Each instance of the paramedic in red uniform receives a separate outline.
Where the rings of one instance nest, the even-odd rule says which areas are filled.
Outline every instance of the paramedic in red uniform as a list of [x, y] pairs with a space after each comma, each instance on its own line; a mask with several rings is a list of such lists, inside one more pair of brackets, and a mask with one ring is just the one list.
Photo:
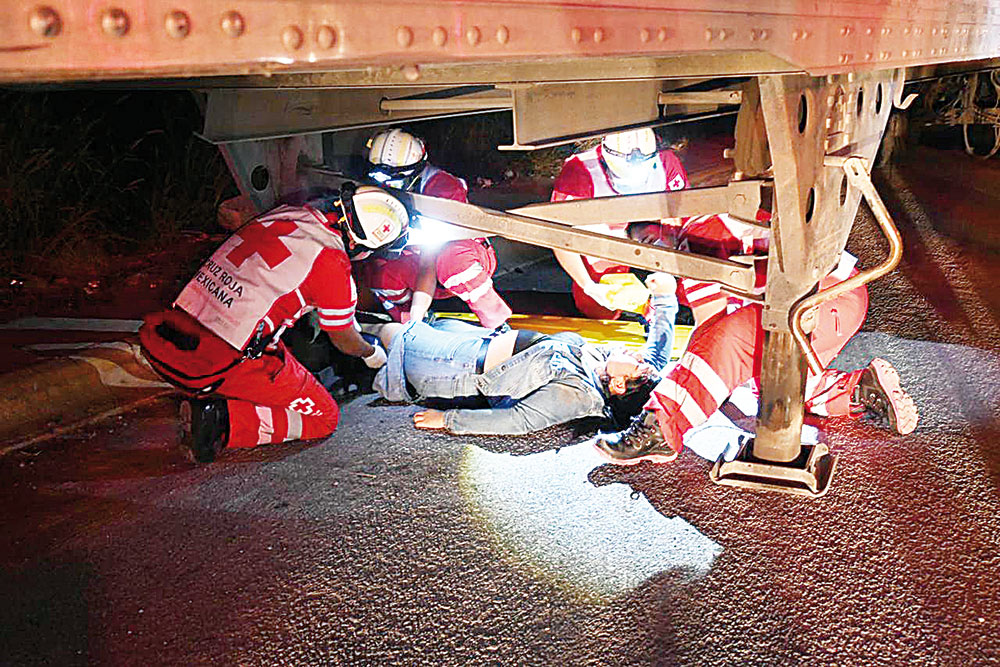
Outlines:
[[[367, 259], [361, 266], [361, 279], [379, 300], [389, 315], [399, 322], [424, 318], [433, 299], [456, 296], [466, 303], [484, 327], [494, 328], [503, 324], [513, 312], [494, 289], [492, 278], [497, 266], [495, 252], [486, 238], [464, 238], [468, 233], [453, 226], [438, 222], [433, 229], [425, 229], [419, 245], [410, 245], [398, 257]], [[392, 129], [376, 134], [369, 142], [369, 178], [376, 184], [466, 203], [468, 190], [465, 181], [427, 163], [426, 149], [422, 140], [400, 129]], [[425, 226], [434, 225], [433, 221], [426, 221]]]
[[[559, 201], [678, 190], [688, 187], [688, 177], [677, 156], [669, 149], [659, 149], [655, 133], [649, 128], [607, 135], [598, 146], [568, 158], [554, 184], [551, 201]], [[616, 319], [621, 315], [608, 301], [608, 288], [600, 283], [601, 276], [614, 273], [628, 273], [630, 268], [604, 259], [588, 257], [566, 250], [553, 250], [557, 260], [573, 281], [572, 292], [577, 309], [588, 318]], [[588, 230], [624, 237], [625, 224], [612, 226], [604, 225], [586, 226]]]
[[[643, 411], [624, 432], [600, 436], [595, 446], [611, 462], [629, 466], [641, 461], [670, 462], [681, 452], [685, 432], [705, 422], [740, 384], [759, 380], [764, 334], [761, 322], [762, 306], [726, 293], [718, 284], [687, 279], [677, 281], [679, 302], [691, 305], [697, 325], [682, 356], [657, 385]], [[875, 358], [867, 367], [847, 372], [828, 368], [818, 375], [808, 374], [805, 392], [805, 410], [812, 415], [866, 417], [901, 435], [914, 431], [918, 420], [917, 406], [901, 386], [899, 375], [887, 360]], [[723, 215], [687, 218], [675, 229], [649, 222], [629, 226], [629, 236], [637, 240], [720, 257], [757, 256], [758, 292], [764, 294], [769, 230]], [[824, 366], [828, 365], [862, 326], [868, 307], [867, 287], [863, 286], [820, 305], [815, 313], [815, 327], [811, 334], [811, 345]], [[819, 282], [821, 290], [857, 274], [854, 258], [845, 251], [837, 268]]]
[[341, 352], [362, 358], [368, 367], [377, 368], [385, 362], [385, 352], [365, 340], [355, 327], [356, 288], [352, 279], [349, 255], [356, 251], [368, 251], [389, 244], [406, 232], [409, 216], [401, 203], [383, 191], [366, 185], [354, 191], [350, 186], [324, 205], [281, 206], [247, 223], [217, 249], [180, 293], [172, 309], [147, 315], [139, 333], [144, 355], [159, 373], [194, 397], [181, 402], [182, 449], [193, 461], [210, 462], [226, 447], [243, 448], [265, 444], [326, 437], [337, 427], [339, 406], [310, 372], [289, 353], [279, 338], [283, 331], [306, 313], [317, 310], [319, 325]]

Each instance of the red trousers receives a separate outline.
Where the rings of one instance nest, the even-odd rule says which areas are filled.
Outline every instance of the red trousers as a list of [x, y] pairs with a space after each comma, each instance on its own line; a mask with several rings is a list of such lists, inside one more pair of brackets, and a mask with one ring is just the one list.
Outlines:
[[[497, 267], [495, 252], [489, 244], [477, 239], [450, 241], [437, 254], [435, 267], [438, 286], [434, 298], [445, 298], [456, 296], [466, 303], [471, 311], [475, 313], [484, 327], [495, 328], [507, 320], [513, 312], [494, 289], [492, 277]], [[399, 322], [410, 309], [412, 296], [417, 281], [420, 256], [414, 252], [408, 252], [392, 260], [376, 258], [365, 261], [362, 265], [362, 281], [378, 298], [389, 315]]]
[[[201, 398], [218, 397], [226, 398], [229, 417], [228, 447], [253, 447], [257, 445], [327, 437], [334, 431], [339, 419], [339, 407], [332, 397], [307, 369], [290, 354], [282, 343], [258, 358], [239, 361], [239, 353], [182, 311], [173, 310], [148, 315], [140, 332], [143, 353], [152, 366], [169, 381], [193, 396]], [[159, 327], [163, 324], [197, 340], [195, 349], [180, 349], [171, 335], [164, 337]]]
[[[754, 304], [742, 307], [730, 313], [721, 313], [695, 329], [680, 360], [657, 385], [645, 407], [656, 412], [659, 425], [667, 442], [678, 452], [683, 446], [683, 433], [705, 422], [737, 387], [752, 379], [759, 379], [764, 335], [761, 323], [762, 306]], [[861, 326], [867, 311], [867, 289], [863, 286], [819, 307], [816, 327], [811, 336], [812, 345], [822, 364], [829, 364]], [[862, 371], [845, 372], [829, 369], [820, 375], [807, 377], [805, 407], [809, 413], [826, 416], [851, 414], [851, 398]], [[828, 277], [822, 286], [830, 284]]]

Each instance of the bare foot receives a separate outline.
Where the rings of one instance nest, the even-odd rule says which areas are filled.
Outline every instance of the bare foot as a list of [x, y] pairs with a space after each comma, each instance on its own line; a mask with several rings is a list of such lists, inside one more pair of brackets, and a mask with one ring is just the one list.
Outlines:
[[431, 409], [415, 413], [413, 419], [415, 427], [422, 429], [444, 429], [444, 412]]

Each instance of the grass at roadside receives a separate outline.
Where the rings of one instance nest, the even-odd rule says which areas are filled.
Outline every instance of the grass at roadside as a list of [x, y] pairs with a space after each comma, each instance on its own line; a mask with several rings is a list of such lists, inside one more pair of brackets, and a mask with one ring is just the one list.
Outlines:
[[0, 153], [5, 157], [0, 166], [0, 275], [12, 279], [17, 276], [98, 275], [113, 269], [123, 255], [140, 256], [171, 244], [183, 230], [214, 230], [217, 203], [237, 191], [217, 149], [192, 134], [202, 124], [195, 100], [189, 92], [62, 91], [58, 92], [1, 91], [0, 102], [6, 111], [0, 122]]
[[[184, 231], [219, 231], [215, 223], [218, 203], [238, 192], [218, 150], [193, 134], [201, 128], [201, 116], [194, 96], [188, 91], [46, 91], [0, 90], [0, 102], [7, 112], [0, 120], [0, 152], [5, 158], [0, 166], [0, 287], [11, 286], [23, 279], [46, 282], [54, 278], [111, 277], [117, 269], [174, 244]], [[510, 114], [494, 113], [409, 124], [407, 128], [427, 140], [432, 162], [467, 179], [473, 188], [500, 185], [516, 190], [527, 188], [544, 198], [567, 157], [596, 143], [591, 140], [525, 153], [497, 151], [496, 146], [512, 142]], [[681, 134], [673, 128], [658, 130], [663, 145], [674, 144]]]

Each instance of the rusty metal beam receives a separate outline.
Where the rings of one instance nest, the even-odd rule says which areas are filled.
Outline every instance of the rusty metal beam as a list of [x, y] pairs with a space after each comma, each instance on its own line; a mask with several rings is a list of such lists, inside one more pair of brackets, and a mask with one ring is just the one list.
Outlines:
[[433, 113], [471, 111], [485, 111], [511, 109], [514, 103], [511, 93], [505, 90], [490, 89], [471, 93], [463, 93], [451, 95], [423, 95], [408, 97], [396, 97], [381, 100], [379, 107], [380, 111], [387, 113], [398, 112], [429, 112]]
[[489, 235], [494, 235], [543, 247], [567, 250], [586, 255], [605, 258], [625, 265], [718, 283], [728, 290], [741, 294], [752, 295], [755, 276], [754, 268], [744, 264], [686, 253], [640, 243], [507, 212], [503, 212], [444, 199], [393, 190], [393, 194], [421, 215], [453, 224]]
[[733, 181], [725, 186], [591, 199], [583, 199], [533, 204], [514, 209], [509, 212], [573, 226], [583, 226], [597, 223], [612, 224], [727, 213], [750, 224], [758, 224], [754, 218], [761, 207], [763, 198], [762, 191], [770, 187], [769, 182], [760, 180]]
[[662, 105], [726, 105], [739, 104], [742, 100], [742, 92], [738, 90], [718, 90], [718, 91], [662, 92], [658, 95], [658, 103]]
[[[457, 100], [452, 108], [430, 109], [419, 102], [407, 104], [389, 97], [423, 96], [447, 93], [451, 88], [405, 88], [324, 89], [310, 88], [274, 89], [212, 89], [208, 90], [203, 137], [213, 143], [270, 139], [335, 130], [375, 126], [434, 117], [440, 118], [484, 111], [502, 110], [502, 106], [470, 109], [467, 103], [463, 108]], [[401, 102], [398, 108], [393, 108], [393, 102]]]
[[[765, 180], [732, 181], [728, 185], [643, 194], [537, 203], [510, 209], [507, 213], [550, 222], [572, 227], [600, 224], [622, 224], [634, 222], [726, 213], [747, 223], [765, 227], [769, 224], [756, 221], [755, 217], [765, 199], [769, 198], [770, 182]], [[307, 165], [301, 168], [303, 175], [317, 182], [326, 182], [332, 187], [338, 187], [341, 182], [352, 179], [321, 166]]]
[[[657, 247], [528, 216], [524, 212], [533, 213], [538, 205], [531, 205], [504, 212], [455, 201], [391, 189], [387, 189], [419, 215], [452, 224], [489, 236], [494, 235], [542, 247], [567, 250], [590, 256], [605, 258], [628, 266], [718, 283], [730, 291], [754, 300], [753, 288], [756, 275], [752, 265]], [[299, 169], [310, 184], [336, 188], [351, 179], [321, 167], [307, 166]], [[626, 196], [585, 201], [600, 202], [612, 210], [616, 201], [620, 204]], [[579, 220], [580, 211], [567, 207], [569, 219]], [[588, 224], [601, 223], [601, 218], [589, 220]], [[561, 212], [550, 217], [561, 217]]]

